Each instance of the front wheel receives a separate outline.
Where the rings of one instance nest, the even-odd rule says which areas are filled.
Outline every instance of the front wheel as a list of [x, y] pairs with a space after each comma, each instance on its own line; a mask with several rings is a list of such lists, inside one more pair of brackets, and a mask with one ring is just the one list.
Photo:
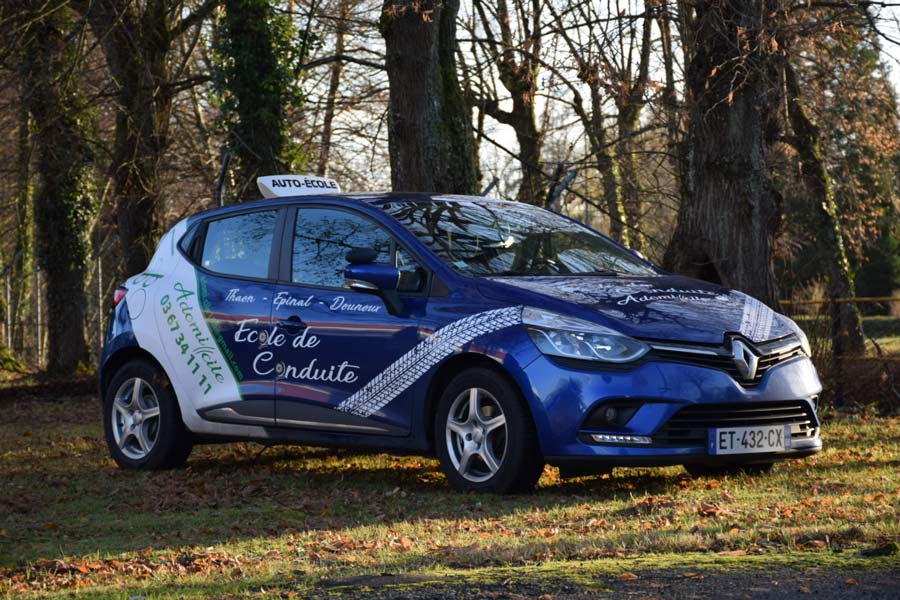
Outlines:
[[168, 379], [159, 367], [146, 360], [134, 360], [123, 365], [112, 379], [104, 397], [103, 410], [105, 436], [111, 456], [119, 466], [132, 469], [152, 470], [177, 467], [185, 462], [192, 448], [190, 436], [182, 421], [177, 400]]
[[482, 368], [474, 368], [462, 372], [454, 378], [441, 396], [435, 420], [435, 443], [442, 468], [452, 486], [457, 489], [483, 492], [506, 493], [531, 490], [541, 475], [544, 465], [534, 425], [524, 400], [516, 388], [495, 371]]

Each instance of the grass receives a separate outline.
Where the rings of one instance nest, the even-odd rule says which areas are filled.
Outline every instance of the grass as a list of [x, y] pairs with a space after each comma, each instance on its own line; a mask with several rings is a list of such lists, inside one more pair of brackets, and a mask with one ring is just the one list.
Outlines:
[[[865, 333], [877, 342], [882, 352], [886, 355], [900, 356], [900, 318], [889, 316], [870, 316], [863, 318], [863, 328]], [[874, 346], [870, 340], [867, 343], [867, 347], [872, 355], [877, 355]]]
[[895, 551], [900, 538], [900, 419], [860, 415], [832, 419], [824, 428], [826, 451], [807, 459], [779, 464], [770, 475], [691, 479], [680, 467], [617, 470], [609, 477], [560, 481], [555, 470], [547, 468], [536, 493], [512, 497], [467, 495], [450, 492], [433, 459], [293, 447], [262, 448], [251, 443], [198, 447], [184, 470], [138, 474], [117, 469], [109, 459], [101, 433], [98, 401], [91, 397], [4, 401], [0, 435], [0, 592], [58, 595], [76, 591], [119, 597], [150, 593], [163, 596], [258, 595], [260, 589], [276, 591], [314, 589], [322, 580], [388, 572], [442, 578], [451, 573], [490, 579], [511, 570], [534, 570], [570, 577], [572, 560], [593, 573], [633, 569], [643, 561], [657, 569], [704, 562], [749, 568], [770, 564], [899, 567], [899, 555], [864, 559], [861, 554], [875, 547]]

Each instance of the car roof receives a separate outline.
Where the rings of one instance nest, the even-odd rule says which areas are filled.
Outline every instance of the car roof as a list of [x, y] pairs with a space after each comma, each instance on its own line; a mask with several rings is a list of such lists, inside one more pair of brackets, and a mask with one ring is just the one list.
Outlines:
[[377, 206], [394, 202], [449, 202], [476, 201], [503, 204], [517, 204], [519, 203], [481, 196], [448, 194], [434, 194], [410, 192], [358, 192], [331, 194], [292, 196], [255, 200], [206, 210], [192, 215], [190, 220], [202, 219], [255, 208], [279, 207], [286, 204], [307, 203], [315, 203], [341, 201], [373, 206]]

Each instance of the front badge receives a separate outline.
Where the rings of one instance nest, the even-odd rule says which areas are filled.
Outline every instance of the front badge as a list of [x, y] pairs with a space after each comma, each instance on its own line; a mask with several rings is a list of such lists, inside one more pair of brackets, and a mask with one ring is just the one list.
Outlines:
[[752, 381], [755, 377], [757, 372], [759, 359], [757, 355], [743, 342], [735, 338], [731, 343], [732, 353], [732, 360], [741, 378], [748, 381]]

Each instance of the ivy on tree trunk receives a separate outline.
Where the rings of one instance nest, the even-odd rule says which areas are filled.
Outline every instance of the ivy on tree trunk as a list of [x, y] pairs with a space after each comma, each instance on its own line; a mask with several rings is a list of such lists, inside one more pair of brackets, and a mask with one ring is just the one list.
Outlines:
[[28, 107], [35, 124], [39, 183], [35, 199], [35, 217], [38, 234], [38, 257], [47, 281], [47, 371], [67, 374], [88, 363], [89, 353], [84, 331], [86, 298], [84, 283], [87, 263], [90, 253], [89, 234], [96, 209], [94, 184], [94, 158], [88, 141], [91, 127], [86, 102], [79, 91], [72, 46], [67, 43], [65, 9], [53, 12], [31, 25], [23, 70], [26, 83]]
[[224, 13], [217, 25], [214, 46], [216, 53], [214, 80], [218, 92], [222, 97], [222, 118], [228, 138], [226, 144], [233, 150], [237, 166], [235, 191], [239, 200], [251, 200], [257, 198], [256, 178], [288, 170], [302, 157], [291, 149], [288, 139], [287, 107], [301, 104], [302, 93], [298, 83], [297, 67], [302, 61], [309, 43], [308, 35], [295, 40], [290, 16], [279, 12], [272, 0], [224, 0]]
[[[855, 296], [855, 288], [852, 271], [848, 260], [837, 212], [837, 205], [831, 178], [825, 166], [819, 142], [819, 129], [812, 122], [805, 111], [796, 74], [792, 66], [788, 63], [785, 67], [785, 87], [788, 97], [786, 102], [789, 122], [793, 133], [791, 141], [800, 159], [802, 178], [809, 192], [813, 209], [815, 237], [827, 258], [828, 292], [830, 298], [850, 298]], [[865, 348], [859, 312], [855, 304], [847, 302], [836, 305], [834, 311], [835, 316], [833, 346], [835, 356], [851, 353], [863, 355]]]

